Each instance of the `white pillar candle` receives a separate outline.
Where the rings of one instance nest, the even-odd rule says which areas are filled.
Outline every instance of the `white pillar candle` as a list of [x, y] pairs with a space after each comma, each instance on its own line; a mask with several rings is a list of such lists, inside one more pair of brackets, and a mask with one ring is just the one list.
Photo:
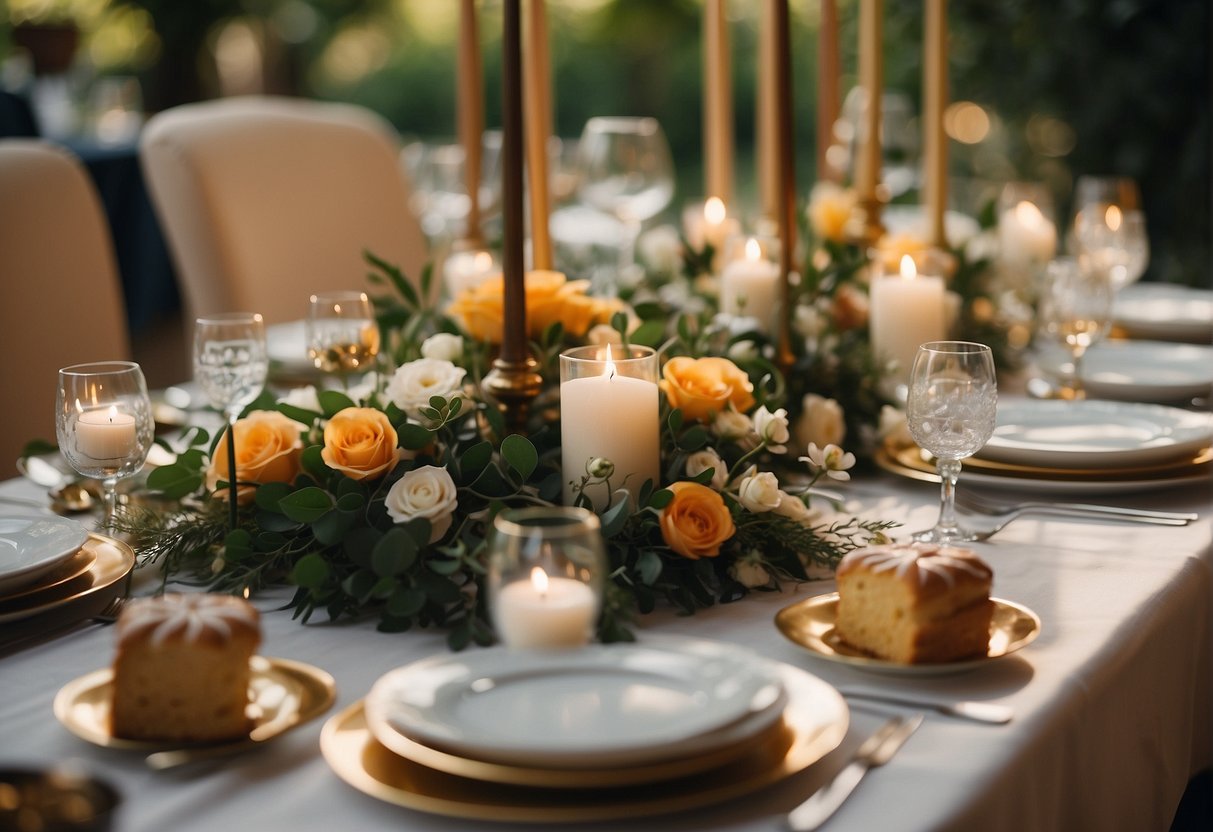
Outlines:
[[119, 411], [115, 405], [81, 412], [77, 419], [75, 437], [76, 450], [81, 455], [100, 461], [124, 460], [132, 454], [137, 447], [136, 425], [134, 415]]
[[502, 587], [496, 598], [493, 616], [499, 636], [505, 645], [519, 648], [542, 647], [572, 647], [584, 644], [588, 641], [597, 616], [597, 601], [593, 589], [583, 582], [564, 577], [548, 577], [541, 567], [534, 567], [529, 579], [516, 581]]
[[999, 216], [998, 231], [1002, 256], [1008, 262], [1015, 264], [1045, 263], [1055, 255], [1057, 244], [1057, 231], [1053, 222], [1032, 202], [1022, 200]]
[[[635, 497], [645, 480], [660, 483], [660, 422], [658, 387], [655, 379], [630, 377], [617, 370], [608, 346], [603, 354], [602, 374], [565, 378], [563, 362], [560, 390], [563, 492], [565, 505], [572, 505], [575, 495], [573, 484], [583, 480], [589, 460], [600, 457], [612, 462], [615, 470], [608, 481], [612, 489], [627, 487]], [[612, 502], [605, 483], [590, 484], [585, 491], [597, 512], [604, 509]], [[629, 359], [619, 364], [639, 363], [647, 359]], [[650, 355], [654, 370], [655, 377], [656, 356]], [[601, 360], [590, 359], [587, 363], [597, 365]]]
[[907, 255], [902, 258], [899, 276], [885, 276], [874, 279], [870, 287], [870, 309], [869, 318], [871, 347], [878, 360], [895, 362], [896, 366], [891, 375], [896, 384], [908, 384], [911, 368], [919, 346], [925, 342], [941, 340], [946, 336], [944, 283], [942, 277], [918, 274], [913, 258]]
[[454, 298], [464, 291], [475, 288], [501, 271], [490, 252], [483, 250], [466, 250], [449, 253], [443, 265], [443, 280], [450, 298]]
[[725, 203], [719, 197], [709, 197], [706, 201], [687, 206], [683, 213], [683, 223], [684, 233], [688, 246], [697, 251], [701, 250], [707, 245], [712, 245], [717, 260], [722, 254], [724, 245], [727, 238], [739, 232], [740, 224], [736, 218], [729, 217]]
[[744, 255], [727, 263], [722, 273], [720, 295], [722, 312], [730, 315], [756, 318], [760, 330], [769, 334], [777, 332], [778, 328], [781, 291], [779, 265], [763, 256], [762, 249], [757, 239], [749, 238], [745, 242]]

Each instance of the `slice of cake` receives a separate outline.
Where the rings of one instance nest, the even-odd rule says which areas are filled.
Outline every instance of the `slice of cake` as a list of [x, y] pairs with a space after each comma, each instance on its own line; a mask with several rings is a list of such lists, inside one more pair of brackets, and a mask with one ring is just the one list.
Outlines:
[[233, 596], [210, 594], [170, 594], [130, 602], [117, 622], [117, 648], [113, 668], [112, 733], [127, 739], [202, 742], [237, 738], [247, 734], [251, 727], [246, 711], [249, 702], [250, 660], [261, 640], [259, 612], [246, 601]]
[[993, 603], [989, 600], [993, 570], [971, 550], [959, 547], [916, 543], [880, 545], [856, 550], [844, 557], [836, 570], [839, 598], [835, 629], [843, 641], [877, 656], [900, 663], [936, 663], [983, 655], [988, 652]]

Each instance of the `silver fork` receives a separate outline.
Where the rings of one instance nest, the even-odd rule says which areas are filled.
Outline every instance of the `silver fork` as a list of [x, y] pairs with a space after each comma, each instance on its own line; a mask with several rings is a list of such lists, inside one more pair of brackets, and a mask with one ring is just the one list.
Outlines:
[[[1200, 518], [1197, 513], [1185, 512], [1172, 512], [1093, 504], [1028, 501], [1009, 506], [995, 503], [967, 490], [956, 494], [956, 506], [975, 514], [996, 517], [1034, 513], [1097, 515], [1112, 518], [1133, 518], [1146, 521], [1153, 520], [1175, 521], [1184, 525]], [[1162, 525], [1172, 525], [1167, 522]]]
[[[1043, 509], [1024, 509], [1016, 507], [999, 514], [975, 512], [969, 516], [997, 519], [994, 525], [980, 530], [971, 529], [974, 541], [982, 543], [1001, 531], [1014, 520], [1026, 514], [1075, 519], [1086, 519], [1158, 526], [1180, 527], [1188, 525], [1189, 521], [1170, 518], [1117, 515], [1095, 512], [1083, 512], [1075, 510], [1066, 510], [1050, 511]], [[962, 512], [957, 513], [962, 521], [967, 519]]]
[[128, 595], [120, 595], [114, 597], [104, 608], [94, 615], [90, 616], [91, 620], [99, 623], [108, 624], [113, 623], [117, 620], [126, 604], [129, 599]]

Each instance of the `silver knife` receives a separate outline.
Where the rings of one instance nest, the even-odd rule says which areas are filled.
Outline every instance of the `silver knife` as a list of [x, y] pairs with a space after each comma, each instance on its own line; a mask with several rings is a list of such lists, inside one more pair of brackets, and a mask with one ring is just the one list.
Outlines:
[[829, 782], [802, 804], [791, 811], [787, 817], [787, 827], [795, 832], [810, 832], [819, 828], [845, 801], [869, 769], [885, 764], [920, 725], [924, 718], [924, 714], [916, 714], [909, 717], [893, 717], [863, 743], [850, 763]]

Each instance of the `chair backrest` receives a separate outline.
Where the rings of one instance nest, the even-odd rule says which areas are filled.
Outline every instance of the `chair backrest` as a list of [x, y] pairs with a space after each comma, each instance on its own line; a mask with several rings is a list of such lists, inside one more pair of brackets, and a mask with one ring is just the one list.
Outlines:
[[399, 160], [398, 137], [388, 123], [368, 110], [352, 105], [273, 97], [242, 97], [180, 106], [155, 115], [146, 125], [141, 142], [141, 157], [149, 187], [181, 278], [188, 312], [193, 316], [229, 311], [259, 311], [270, 324], [305, 317], [309, 294], [319, 290], [366, 288], [365, 249], [399, 266], [415, 282], [427, 257], [425, 238], [409, 207], [409, 189]]
[[116, 260], [99, 197], [82, 164], [66, 150], [39, 140], [0, 139], [0, 292], [0, 414], [0, 478], [14, 471], [13, 464], [23, 446], [32, 438], [55, 440], [54, 409], [58, 369], [76, 363], [130, 358], [130, 349]]

